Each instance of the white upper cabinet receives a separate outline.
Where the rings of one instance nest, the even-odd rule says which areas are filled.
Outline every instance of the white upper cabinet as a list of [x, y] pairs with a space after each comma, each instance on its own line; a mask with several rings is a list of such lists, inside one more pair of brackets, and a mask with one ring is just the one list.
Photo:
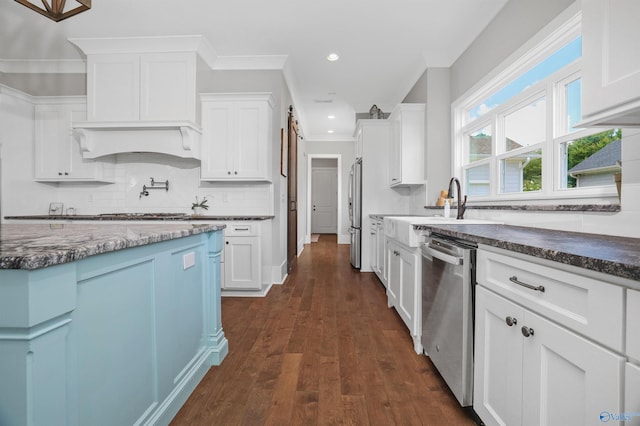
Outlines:
[[86, 120], [86, 102], [85, 97], [56, 97], [39, 100], [35, 107], [35, 180], [42, 181], [100, 181], [109, 182], [113, 181], [113, 164], [109, 162], [99, 162], [84, 159], [79, 142], [72, 134], [72, 122]]
[[583, 94], [582, 113], [584, 125], [621, 126], [640, 126], [640, 50], [637, 46], [637, 42], [640, 38], [640, 27], [637, 22], [640, 12], [640, 3], [636, 0], [582, 0], [583, 61]]
[[392, 127], [392, 132], [389, 156], [389, 186], [421, 185], [425, 183], [424, 170], [425, 154], [425, 104], [400, 104], [393, 111], [389, 117]]
[[178, 52], [176, 53], [121, 53], [89, 55], [87, 60], [88, 74], [88, 120], [94, 122], [161, 121], [183, 120], [195, 122], [196, 92], [196, 54], [191, 52]]
[[202, 142], [201, 180], [216, 181], [271, 181], [272, 159], [272, 120], [273, 98], [269, 93], [234, 93], [230, 94], [201, 94], [202, 125], [203, 129]]
[[87, 55], [87, 121], [74, 123], [74, 128], [81, 141], [84, 158], [93, 158], [127, 152], [155, 152], [187, 158], [200, 159], [200, 127], [197, 123], [197, 104], [196, 73], [202, 63], [210, 67], [215, 57], [212, 48], [202, 36], [168, 36], [162, 37], [99, 38], [69, 39]]

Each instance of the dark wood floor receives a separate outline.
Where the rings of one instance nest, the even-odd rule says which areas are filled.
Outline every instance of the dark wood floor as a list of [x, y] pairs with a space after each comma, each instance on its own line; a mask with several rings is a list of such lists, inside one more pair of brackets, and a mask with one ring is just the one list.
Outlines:
[[283, 286], [274, 286], [265, 298], [222, 298], [222, 324], [229, 342], [230, 352], [221, 365], [211, 369], [175, 418], [171, 425], [326, 425], [335, 424], [368, 425], [467, 425], [475, 424], [458, 405], [427, 358], [416, 354], [407, 329], [393, 309], [387, 308], [384, 288], [373, 274], [355, 272], [349, 264], [349, 245], [336, 245], [336, 236], [322, 235], [319, 242], [306, 245], [297, 267]]

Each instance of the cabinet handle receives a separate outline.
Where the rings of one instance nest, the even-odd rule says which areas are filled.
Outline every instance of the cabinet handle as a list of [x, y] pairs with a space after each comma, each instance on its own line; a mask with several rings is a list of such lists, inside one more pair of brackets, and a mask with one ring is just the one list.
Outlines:
[[529, 337], [534, 335], [534, 330], [531, 328], [524, 326], [523, 326], [521, 330], [523, 336], [525, 337]]
[[245, 228], [234, 228], [235, 231], [247, 231], [251, 230], [247, 227], [243, 227]]
[[541, 285], [537, 286], [532, 285], [522, 282], [518, 280], [517, 276], [513, 276], [508, 279], [512, 282], [523, 287], [536, 291], [545, 292], [545, 287]]
[[507, 316], [505, 320], [507, 325], [511, 327], [512, 326], [517, 324], [517, 320], [515, 317]]
[[399, 256], [400, 254], [398, 251], [394, 250], [393, 253], [395, 256]]

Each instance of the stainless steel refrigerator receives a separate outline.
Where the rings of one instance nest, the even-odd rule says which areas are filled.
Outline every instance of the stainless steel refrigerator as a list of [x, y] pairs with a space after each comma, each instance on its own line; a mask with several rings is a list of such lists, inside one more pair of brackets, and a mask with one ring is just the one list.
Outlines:
[[362, 158], [356, 158], [355, 162], [351, 167], [349, 178], [349, 190], [348, 195], [349, 215], [350, 225], [349, 229], [350, 239], [350, 258], [352, 267], [360, 269], [361, 265], [361, 252], [362, 200]]

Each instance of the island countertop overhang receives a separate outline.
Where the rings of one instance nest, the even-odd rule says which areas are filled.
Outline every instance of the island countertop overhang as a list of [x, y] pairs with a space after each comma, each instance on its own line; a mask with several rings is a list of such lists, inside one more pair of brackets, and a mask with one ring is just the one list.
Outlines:
[[0, 224], [0, 269], [22, 269], [31, 270], [80, 260], [90, 256], [199, 234], [223, 229], [226, 225], [220, 224], [159, 223], [97, 224], [80, 223], [60, 224]]

